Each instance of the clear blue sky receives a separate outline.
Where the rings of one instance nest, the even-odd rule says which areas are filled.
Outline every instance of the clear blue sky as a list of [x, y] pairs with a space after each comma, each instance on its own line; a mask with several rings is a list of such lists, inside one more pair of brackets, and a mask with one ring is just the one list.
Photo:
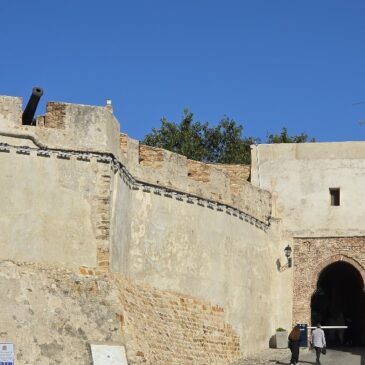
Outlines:
[[258, 136], [264, 141], [268, 132], [279, 132], [282, 126], [288, 127], [290, 134], [305, 132], [321, 141], [365, 140], [365, 127], [358, 123], [365, 118], [365, 104], [353, 105], [358, 102], [365, 102], [365, 0], [153, 0], [61, 0], [9, 0], [0, 2], [0, 50], [0, 94], [28, 97], [32, 86], [39, 85], [45, 89], [41, 111], [45, 100], [104, 105], [106, 98], [112, 98], [115, 113], [121, 124], [121, 130], [134, 138], [141, 139], [154, 127], [158, 127], [162, 116], [175, 121], [179, 120], [185, 107], [189, 107], [197, 119], [215, 124], [226, 114], [245, 126], [245, 136]]

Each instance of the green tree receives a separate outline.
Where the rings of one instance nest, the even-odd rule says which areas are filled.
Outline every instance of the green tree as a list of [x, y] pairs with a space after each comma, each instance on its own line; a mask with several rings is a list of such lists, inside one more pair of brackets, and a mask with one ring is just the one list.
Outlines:
[[151, 132], [145, 136], [143, 143], [152, 146], [163, 148], [183, 155], [190, 159], [206, 162], [234, 164], [250, 164], [250, 145], [258, 141], [254, 137], [245, 138], [242, 136], [243, 132], [243, 125], [237, 125], [235, 121], [226, 117], [221, 120], [216, 127], [209, 128], [208, 123], [202, 123], [193, 121], [193, 115], [188, 109], [184, 109], [184, 114], [180, 123], [169, 122], [166, 118], [161, 118], [161, 126], [159, 129], [153, 128]]
[[206, 145], [206, 136], [208, 128], [208, 123], [202, 124], [203, 123], [193, 121], [193, 114], [187, 109], [185, 109], [183, 117], [180, 123], [178, 124], [168, 121], [164, 116], [161, 120], [161, 126], [159, 129], [153, 128], [151, 132], [145, 136], [143, 143], [147, 145], [166, 149], [183, 155], [190, 159], [201, 161], [206, 159], [209, 154]]
[[209, 147], [208, 149], [210, 153], [209, 160], [211, 162], [230, 164], [250, 164], [250, 146], [258, 142], [257, 138], [250, 137], [246, 138], [243, 137], [243, 126], [238, 124], [232, 119], [225, 117], [219, 122], [217, 126], [208, 130], [207, 142]]
[[304, 133], [299, 134], [301, 135], [293, 136], [289, 136], [288, 131], [286, 127], [283, 127], [281, 132], [278, 134], [271, 134], [267, 136], [267, 143], [271, 144], [276, 143], [300, 143], [311, 142], [315, 142], [315, 141], [314, 137], [309, 140], [308, 139], [308, 135]]

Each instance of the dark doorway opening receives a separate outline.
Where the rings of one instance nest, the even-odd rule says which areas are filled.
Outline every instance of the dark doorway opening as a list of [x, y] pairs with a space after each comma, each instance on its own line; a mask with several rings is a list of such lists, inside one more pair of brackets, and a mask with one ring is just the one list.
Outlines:
[[348, 326], [348, 330], [336, 329], [325, 330], [328, 346], [365, 346], [365, 305], [364, 284], [360, 273], [355, 267], [346, 262], [341, 261], [329, 265], [320, 274], [317, 284], [317, 290], [313, 295], [311, 301], [311, 322], [314, 327], [318, 322], [325, 326]]

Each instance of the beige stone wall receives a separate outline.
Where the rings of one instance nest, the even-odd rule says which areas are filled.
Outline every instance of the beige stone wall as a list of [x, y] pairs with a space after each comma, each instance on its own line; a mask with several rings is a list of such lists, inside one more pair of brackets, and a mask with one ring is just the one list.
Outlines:
[[0, 118], [9, 122], [17, 125], [21, 125], [22, 121], [21, 122], [22, 116], [22, 98], [18, 97], [4, 96], [0, 96]]
[[311, 315], [311, 307], [310, 309], [311, 298], [315, 291], [317, 286], [317, 282], [322, 271], [329, 265], [338, 261], [344, 261], [349, 263], [354, 266], [365, 280], [365, 237], [323, 237], [319, 238], [295, 238], [294, 243], [294, 261], [295, 269], [294, 273], [293, 306], [293, 322], [310, 323]]
[[21, 118], [22, 114], [22, 109], [21, 98], [7, 97], [0, 96], [0, 135], [9, 135], [13, 137], [27, 136], [27, 139], [33, 140], [39, 147], [46, 146], [50, 148], [67, 150], [110, 153], [119, 158], [120, 152], [119, 123], [109, 109], [104, 107], [53, 102], [47, 103], [47, 113], [43, 116], [38, 117], [37, 120], [43, 122], [38, 126], [23, 126]]
[[200, 162], [189, 160], [185, 157], [162, 149], [146, 146], [122, 134], [120, 138], [121, 160], [136, 179], [148, 183], [173, 189], [225, 204], [246, 212], [262, 222], [268, 222], [271, 215], [271, 196], [268, 191], [255, 187], [247, 181], [250, 169], [246, 166], [236, 165], [232, 166], [215, 164], [205, 164]]
[[194, 298], [174, 293], [157, 290], [145, 285], [139, 285], [119, 275], [85, 276], [73, 271], [37, 264], [24, 264], [7, 261], [0, 261], [0, 293], [3, 300], [0, 310], [0, 340], [4, 342], [14, 342], [16, 351], [16, 363], [20, 365], [35, 363], [42, 365], [55, 364], [67, 364], [90, 365], [92, 361], [89, 347], [90, 343], [110, 343], [123, 344], [126, 349], [129, 364], [174, 364], [178, 365], [227, 364], [240, 356], [238, 337], [230, 325], [225, 322], [222, 308]]
[[[252, 183], [258, 187], [269, 190], [272, 194], [273, 216], [281, 220], [282, 234], [282, 243], [291, 245], [294, 249], [293, 292], [293, 321], [310, 323], [310, 301], [315, 289], [320, 272], [326, 265], [339, 260], [347, 260], [361, 271], [364, 266], [363, 237], [365, 233], [364, 221], [365, 217], [363, 188], [365, 184], [365, 142], [334, 142], [332, 143], [281, 144], [252, 146]], [[340, 206], [331, 206], [329, 188], [340, 188]]]
[[110, 162], [100, 160], [100, 151], [106, 155], [113, 152], [119, 155], [119, 127], [114, 117], [107, 108], [49, 102], [43, 126], [21, 126], [21, 98], [0, 97], [0, 165], [2, 173], [0, 177], [0, 198], [2, 202], [2, 214], [0, 218], [0, 257], [4, 258], [53, 263], [70, 267], [82, 266], [103, 271], [108, 269], [109, 263], [111, 196], [112, 179]]
[[[272, 194], [273, 206], [273, 216], [282, 219], [283, 230], [287, 231], [289, 237], [294, 236], [302, 237], [307, 236], [349, 236], [365, 235], [364, 221], [365, 217], [363, 188], [365, 184], [365, 142], [335, 142], [331, 143], [283, 144], [253, 146], [252, 167], [252, 183], [258, 187], [269, 190]], [[341, 206], [331, 206], [329, 188], [340, 188], [341, 200]]]
[[[211, 321], [213, 330], [207, 329], [207, 350], [212, 343], [219, 351], [211, 351], [214, 361], [224, 361], [237, 352], [235, 335], [239, 335], [242, 353], [248, 354], [267, 346], [270, 337], [278, 326], [285, 327], [291, 320], [281, 302], [291, 303], [290, 290], [290, 270], [278, 270], [277, 261], [283, 260], [283, 250], [278, 222], [271, 221], [271, 196], [269, 192], [258, 188], [241, 179], [244, 174], [242, 168], [217, 167], [188, 160], [182, 156], [162, 150], [148, 148], [127, 137], [120, 137], [116, 120], [107, 108], [57, 103], [49, 103], [46, 115], [38, 119], [42, 125], [31, 127], [19, 125], [19, 115], [14, 113], [13, 118], [0, 115], [0, 163], [3, 173], [0, 178], [0, 200], [6, 203], [0, 221], [0, 258], [50, 263], [71, 268], [80, 267], [80, 273], [92, 275], [110, 271], [121, 272], [141, 283], [152, 285], [161, 289], [192, 295], [202, 301], [216, 303], [224, 312], [211, 310], [212, 318], [203, 309], [196, 320]], [[201, 306], [187, 300], [189, 318], [193, 318]], [[186, 325], [176, 315], [172, 320], [175, 327]], [[151, 302], [135, 294], [135, 299], [151, 306]], [[186, 345], [199, 354], [197, 343]], [[234, 330], [217, 322], [224, 319]], [[129, 324], [142, 331], [133, 321], [134, 313]], [[158, 360], [162, 363], [169, 353], [168, 351]], [[164, 300], [156, 300], [157, 305], [164, 307]], [[178, 308], [173, 302], [172, 311], [176, 314]], [[180, 341], [185, 341], [185, 335], [181, 331]], [[144, 360], [142, 355], [135, 355], [136, 359]], [[179, 342], [185, 352], [186, 344]]]
[[[121, 183], [119, 207], [113, 214], [114, 220], [120, 223], [113, 226], [121, 228], [113, 236], [111, 263], [111, 269], [123, 273], [137, 281], [147, 283], [160, 289], [177, 291], [217, 303], [225, 309], [227, 321], [239, 332], [241, 343], [241, 351], [245, 354], [257, 351], [267, 346], [269, 339], [278, 326], [287, 327], [291, 324], [290, 308], [291, 302], [291, 270], [278, 270], [276, 261], [280, 259], [284, 263], [284, 251], [279, 242], [278, 233], [274, 226], [265, 230], [224, 211], [218, 211], [207, 206], [180, 200], [172, 196], [139, 190], [134, 190]], [[128, 215], [123, 214], [123, 202], [128, 202]], [[287, 306], [283, 307], [283, 300]]]
[[[216, 166], [188, 160], [184, 157], [161, 149], [144, 146], [122, 134], [120, 144], [123, 163], [141, 185], [135, 189], [119, 180], [113, 213], [114, 230], [111, 251], [111, 268], [137, 280], [167, 290], [173, 290], [186, 293], [218, 303], [225, 309], [227, 319], [239, 333], [241, 341], [241, 351], [246, 355], [267, 346], [269, 339], [277, 327], [289, 327], [291, 322], [290, 310], [291, 302], [291, 271], [283, 267], [278, 270], [277, 259], [285, 266], [283, 248], [280, 242], [276, 221], [270, 226], [256, 225], [255, 218], [267, 222], [271, 207], [270, 194], [247, 183], [247, 167], [239, 166], [230, 167], [222, 165]], [[227, 209], [223, 204], [227, 202], [248, 214], [243, 216]], [[123, 202], [128, 202], [128, 214], [123, 214]], [[206, 199], [218, 202], [218, 206], [211, 207]], [[161, 186], [167, 188], [162, 191], [155, 190], [152, 186]], [[198, 195], [200, 199], [189, 199], [189, 195]], [[185, 194], [175, 194], [168, 189]], [[283, 308], [283, 301], [288, 305]]]
[[100, 215], [98, 211], [101, 207], [99, 200], [99, 191], [101, 184], [99, 177], [103, 166], [94, 161], [85, 162], [72, 158], [66, 160], [58, 158], [54, 155], [48, 157], [38, 156], [35, 151], [25, 154], [18, 153], [16, 149], [10, 149], [10, 152], [0, 152], [0, 164], [1, 168], [0, 185], [1, 214], [0, 219], [0, 258], [57, 263], [61, 265], [77, 267], [81, 265], [96, 266], [96, 251], [98, 244], [98, 235]]

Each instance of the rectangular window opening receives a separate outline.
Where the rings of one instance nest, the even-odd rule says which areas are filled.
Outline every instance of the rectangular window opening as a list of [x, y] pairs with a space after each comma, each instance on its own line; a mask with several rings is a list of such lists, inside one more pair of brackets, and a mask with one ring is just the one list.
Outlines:
[[340, 206], [340, 188], [331, 188], [329, 189], [330, 195], [330, 200], [331, 206]]

